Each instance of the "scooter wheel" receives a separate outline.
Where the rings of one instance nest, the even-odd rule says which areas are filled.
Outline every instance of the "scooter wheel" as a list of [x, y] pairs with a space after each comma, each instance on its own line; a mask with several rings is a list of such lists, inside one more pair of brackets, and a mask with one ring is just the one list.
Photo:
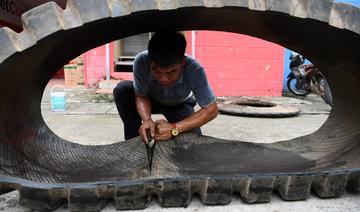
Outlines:
[[298, 89], [296, 85], [297, 85], [297, 81], [295, 77], [293, 77], [293, 76], [289, 78], [287, 82], [287, 86], [290, 91], [291, 92], [296, 95], [299, 96], [305, 96], [309, 94], [310, 92], [309, 90], [303, 89]]

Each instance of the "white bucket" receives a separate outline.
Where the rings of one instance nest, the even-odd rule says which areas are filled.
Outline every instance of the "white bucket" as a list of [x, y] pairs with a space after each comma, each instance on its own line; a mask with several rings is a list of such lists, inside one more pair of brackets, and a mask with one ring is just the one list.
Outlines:
[[[55, 112], [65, 111], [65, 91], [63, 86], [61, 85], [56, 85], [52, 87], [50, 92], [51, 102], [51, 110]], [[54, 91], [55, 88], [60, 88], [61, 86], [62, 90], [60, 91]]]

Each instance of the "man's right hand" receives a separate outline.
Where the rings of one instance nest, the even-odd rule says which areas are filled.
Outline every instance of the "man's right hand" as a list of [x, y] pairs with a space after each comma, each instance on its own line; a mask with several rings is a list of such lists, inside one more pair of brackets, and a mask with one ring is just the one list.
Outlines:
[[144, 121], [143, 122], [140, 128], [139, 129], [139, 133], [142, 139], [145, 143], [148, 143], [149, 141], [147, 133], [147, 131], [150, 131], [151, 138], [155, 136], [155, 122], [151, 119], [149, 119]]

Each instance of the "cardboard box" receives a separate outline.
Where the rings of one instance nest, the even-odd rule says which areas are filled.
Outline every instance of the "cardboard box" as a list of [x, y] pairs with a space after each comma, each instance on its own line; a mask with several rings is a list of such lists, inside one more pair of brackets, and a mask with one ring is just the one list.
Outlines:
[[82, 61], [81, 63], [77, 63], [77, 68], [76, 77], [77, 85], [83, 87], [85, 83], [84, 82], [84, 65]]
[[75, 64], [69, 64], [64, 66], [64, 73], [65, 83], [65, 87], [73, 87], [77, 86], [76, 82], [77, 74], [77, 65]]
[[83, 61], [81, 57], [79, 57], [69, 62], [69, 64], [64, 66], [65, 85], [66, 87], [75, 88], [84, 87], [84, 66]]

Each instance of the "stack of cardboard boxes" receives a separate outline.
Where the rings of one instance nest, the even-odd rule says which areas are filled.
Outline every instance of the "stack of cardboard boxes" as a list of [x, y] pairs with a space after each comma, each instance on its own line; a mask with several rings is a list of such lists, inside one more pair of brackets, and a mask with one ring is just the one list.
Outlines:
[[69, 88], [75, 88], [84, 87], [84, 70], [83, 55], [80, 55], [80, 56], [70, 61], [69, 64], [68, 64], [64, 66], [65, 86]]

